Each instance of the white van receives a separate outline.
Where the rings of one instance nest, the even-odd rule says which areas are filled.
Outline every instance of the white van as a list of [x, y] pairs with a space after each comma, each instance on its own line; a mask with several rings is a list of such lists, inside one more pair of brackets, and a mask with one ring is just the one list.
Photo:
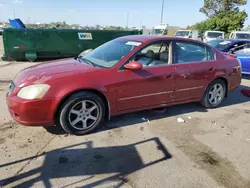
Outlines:
[[250, 40], [250, 32], [246, 31], [235, 31], [231, 32], [231, 33], [229, 37], [231, 39], [245, 39]]
[[194, 30], [177, 30], [174, 35], [174, 36], [178, 37], [189, 38], [193, 39], [198, 40], [198, 31]]
[[154, 27], [152, 31], [152, 35], [167, 35], [168, 33], [168, 28], [167, 30], [168, 24], [161, 24], [159, 25]]
[[224, 39], [225, 37], [225, 32], [219, 31], [206, 31], [204, 35], [203, 41], [206, 42], [216, 39]]

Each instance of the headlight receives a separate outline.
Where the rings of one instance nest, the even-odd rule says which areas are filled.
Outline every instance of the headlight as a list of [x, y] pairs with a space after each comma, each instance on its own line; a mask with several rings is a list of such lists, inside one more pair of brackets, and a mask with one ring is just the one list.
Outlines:
[[49, 90], [50, 86], [45, 84], [38, 84], [36, 85], [31, 85], [24, 87], [18, 92], [17, 96], [24, 99], [42, 99], [47, 92]]

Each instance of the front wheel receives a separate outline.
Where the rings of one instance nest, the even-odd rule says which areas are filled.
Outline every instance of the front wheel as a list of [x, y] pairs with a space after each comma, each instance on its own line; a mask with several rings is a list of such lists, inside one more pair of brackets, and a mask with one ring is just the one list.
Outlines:
[[74, 94], [67, 99], [63, 104], [59, 114], [59, 121], [62, 127], [67, 133], [72, 134], [79, 135], [83, 135], [91, 133], [98, 129], [101, 125], [104, 119], [105, 111], [105, 107], [103, 102], [101, 98], [95, 94], [88, 92], [80, 92], [75, 94]]
[[220, 79], [216, 79], [218, 80], [214, 80], [208, 87], [205, 92], [201, 101], [201, 104], [207, 108], [215, 108], [219, 106], [222, 102], [224, 99], [226, 95], [226, 86], [225, 81], [224, 81]]

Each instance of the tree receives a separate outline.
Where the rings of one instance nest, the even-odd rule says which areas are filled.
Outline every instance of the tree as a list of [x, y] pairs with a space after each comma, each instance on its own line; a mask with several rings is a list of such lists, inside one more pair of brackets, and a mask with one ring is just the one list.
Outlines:
[[208, 18], [208, 19], [199, 23], [197, 23], [194, 25], [190, 27], [197, 30], [199, 30], [199, 32], [204, 32], [207, 30], [216, 30], [223, 31], [227, 34], [234, 30], [241, 30], [248, 15], [247, 14], [244, 10], [240, 12], [239, 6], [245, 5], [248, 2], [245, 0], [204, 0], [204, 5], [200, 10], [200, 12], [204, 13]]
[[201, 9], [200, 7], [200, 12], [204, 13], [206, 16], [211, 17], [216, 15], [221, 11], [227, 11], [238, 10], [238, 7], [247, 4], [247, 0], [204, 0], [204, 5]]

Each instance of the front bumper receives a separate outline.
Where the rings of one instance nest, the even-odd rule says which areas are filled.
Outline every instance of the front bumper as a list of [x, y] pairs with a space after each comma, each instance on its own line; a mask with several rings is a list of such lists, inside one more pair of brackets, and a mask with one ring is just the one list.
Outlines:
[[16, 96], [8, 96], [7, 95], [6, 100], [10, 114], [14, 120], [23, 125], [30, 126], [53, 126], [54, 124], [54, 100], [52, 99], [32, 100], [28, 100], [22, 99]]

